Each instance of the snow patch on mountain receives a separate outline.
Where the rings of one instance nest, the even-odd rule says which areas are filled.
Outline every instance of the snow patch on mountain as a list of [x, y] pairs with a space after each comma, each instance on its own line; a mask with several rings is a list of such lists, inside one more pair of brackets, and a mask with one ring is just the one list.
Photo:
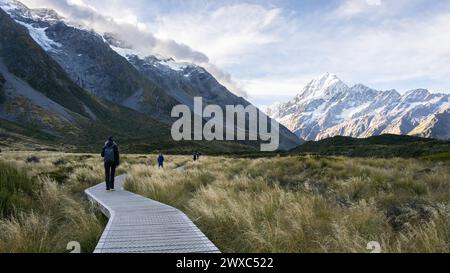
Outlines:
[[344, 119], [349, 119], [351, 118], [358, 113], [369, 107], [371, 103], [369, 101], [368, 103], [358, 106], [344, 109], [340, 115], [339, 114], [339, 118]]
[[[143, 58], [147, 57], [146, 55], [139, 52], [135, 50], [129, 48], [125, 48], [114, 46], [110, 44], [110, 48], [120, 55], [128, 60], [130, 57], [134, 56], [138, 56], [139, 58]], [[106, 42], [107, 44], [107, 40], [103, 40]]]
[[28, 29], [30, 36], [46, 51], [54, 51], [61, 47], [62, 45], [52, 40], [48, 37], [46, 33], [47, 27], [43, 28], [34, 27], [32, 24], [28, 24], [20, 21], [16, 21], [20, 24], [24, 26]]
[[[31, 37], [46, 51], [55, 51], [62, 45], [58, 43], [49, 38], [46, 33], [48, 26], [39, 26], [38, 22], [54, 23], [63, 19], [57, 13], [52, 10], [48, 9], [29, 9], [21, 3], [17, 1], [13, 0], [0, 0], [0, 7], [6, 12], [11, 15], [16, 22], [27, 28]], [[25, 21], [29, 18], [29, 22]]]
[[12, 5], [14, 4], [8, 0], [0, 0], [0, 8], [1, 8], [6, 12], [10, 12], [12, 10], [17, 9], [17, 6], [16, 5]]
[[[153, 60], [153, 64], [154, 66], [159, 65], [165, 66], [165, 67], [174, 71], [183, 71], [186, 67], [190, 66], [194, 66], [194, 64], [185, 62], [178, 62], [176, 61], [172, 58], [159, 58], [155, 56], [150, 56], [130, 48], [126, 48], [115, 46], [111, 44], [108, 45], [114, 50], [114, 51], [128, 60], [132, 57], [135, 56], [143, 60], [148, 58], [152, 58]], [[104, 41], [108, 42], [107, 40]]]
[[183, 62], [176, 62], [175, 60], [171, 59], [161, 60], [160, 64], [168, 66], [171, 69], [175, 71], [183, 71], [186, 67], [191, 66], [194, 64]]

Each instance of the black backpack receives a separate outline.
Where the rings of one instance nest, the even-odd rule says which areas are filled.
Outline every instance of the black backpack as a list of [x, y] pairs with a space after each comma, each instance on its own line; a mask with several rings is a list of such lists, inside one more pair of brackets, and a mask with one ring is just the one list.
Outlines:
[[113, 145], [111, 146], [106, 146], [105, 149], [104, 154], [104, 158], [105, 162], [114, 163], [115, 161], [115, 154], [114, 150], [115, 150]]

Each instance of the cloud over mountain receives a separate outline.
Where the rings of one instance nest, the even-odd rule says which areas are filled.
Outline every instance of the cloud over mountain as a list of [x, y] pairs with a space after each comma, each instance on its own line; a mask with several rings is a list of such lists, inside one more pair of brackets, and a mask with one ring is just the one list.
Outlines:
[[35, 7], [47, 7], [55, 10], [71, 22], [82, 25], [87, 28], [91, 28], [100, 33], [113, 33], [122, 40], [131, 42], [132, 48], [147, 55], [159, 55], [172, 57], [180, 61], [185, 61], [195, 63], [203, 66], [223, 84], [233, 92], [240, 96], [247, 97], [247, 93], [237, 84], [232, 80], [231, 75], [212, 63], [206, 54], [195, 50], [183, 43], [179, 43], [172, 39], [162, 39], [157, 37], [151, 32], [146, 24], [135, 20], [128, 20], [118, 19], [104, 15], [92, 6], [88, 5], [82, 0], [23, 0], [24, 4], [29, 4]]

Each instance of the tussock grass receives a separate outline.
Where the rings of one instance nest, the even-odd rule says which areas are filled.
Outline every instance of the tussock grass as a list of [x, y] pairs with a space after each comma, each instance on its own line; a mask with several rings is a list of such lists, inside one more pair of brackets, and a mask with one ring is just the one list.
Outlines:
[[204, 157], [199, 162], [193, 163], [186, 157], [178, 157], [172, 160], [185, 163], [184, 171], [176, 171], [177, 163], [163, 171], [143, 165], [132, 165], [126, 184], [127, 189], [179, 208], [188, 214], [200, 228], [223, 252], [367, 252], [367, 243], [371, 241], [381, 242], [383, 252], [450, 252], [450, 169], [448, 164], [410, 159], [368, 159], [333, 157], [294, 156], [265, 159], [237, 159], [217, 157]]
[[[88, 187], [98, 183], [104, 179], [101, 159], [97, 156], [56, 153], [44, 153], [16, 152], [12, 153], [2, 153], [0, 160], [0, 253], [34, 252], [65, 252], [67, 244], [71, 241], [77, 241], [81, 244], [82, 252], [92, 252], [106, 224], [106, 219], [98, 210], [84, 198], [83, 191]], [[118, 171], [124, 173], [127, 164]], [[39, 158], [39, 160], [30, 160], [30, 158]]]
[[12, 214], [17, 210], [27, 207], [31, 206], [33, 202], [33, 196], [34, 192], [39, 190], [39, 186], [30, 179], [24, 174], [20, 172], [11, 165], [0, 161], [0, 218], [2, 218]]
[[[368, 159], [337, 157], [298, 156], [251, 159], [222, 157], [202, 157], [200, 161], [192, 162], [191, 156], [166, 156], [165, 170], [156, 168], [156, 155], [124, 155], [117, 174], [128, 173], [126, 188], [132, 191], [183, 210], [223, 252], [369, 252], [366, 248], [368, 241], [380, 241], [383, 252], [450, 252], [450, 168], [446, 161], [403, 159]], [[79, 241], [83, 252], [89, 252], [94, 249], [106, 223], [106, 219], [82, 196], [85, 189], [104, 180], [102, 162], [98, 155], [80, 154], [12, 152], [0, 154], [0, 252], [64, 252], [68, 241]], [[40, 160], [26, 160], [34, 156]]]

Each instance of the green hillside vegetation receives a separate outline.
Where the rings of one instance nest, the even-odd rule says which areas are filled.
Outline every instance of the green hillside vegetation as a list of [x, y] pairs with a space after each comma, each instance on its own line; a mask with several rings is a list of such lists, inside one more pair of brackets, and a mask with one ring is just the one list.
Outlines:
[[445, 141], [430, 139], [407, 136], [393, 135], [382, 135], [372, 137], [365, 139], [355, 139], [355, 138], [339, 136], [314, 142], [307, 142], [291, 151], [291, 153], [296, 154], [329, 155], [334, 155], [356, 157], [383, 157], [387, 158], [394, 157], [418, 157], [427, 156], [439, 153], [450, 152], [450, 141]]

